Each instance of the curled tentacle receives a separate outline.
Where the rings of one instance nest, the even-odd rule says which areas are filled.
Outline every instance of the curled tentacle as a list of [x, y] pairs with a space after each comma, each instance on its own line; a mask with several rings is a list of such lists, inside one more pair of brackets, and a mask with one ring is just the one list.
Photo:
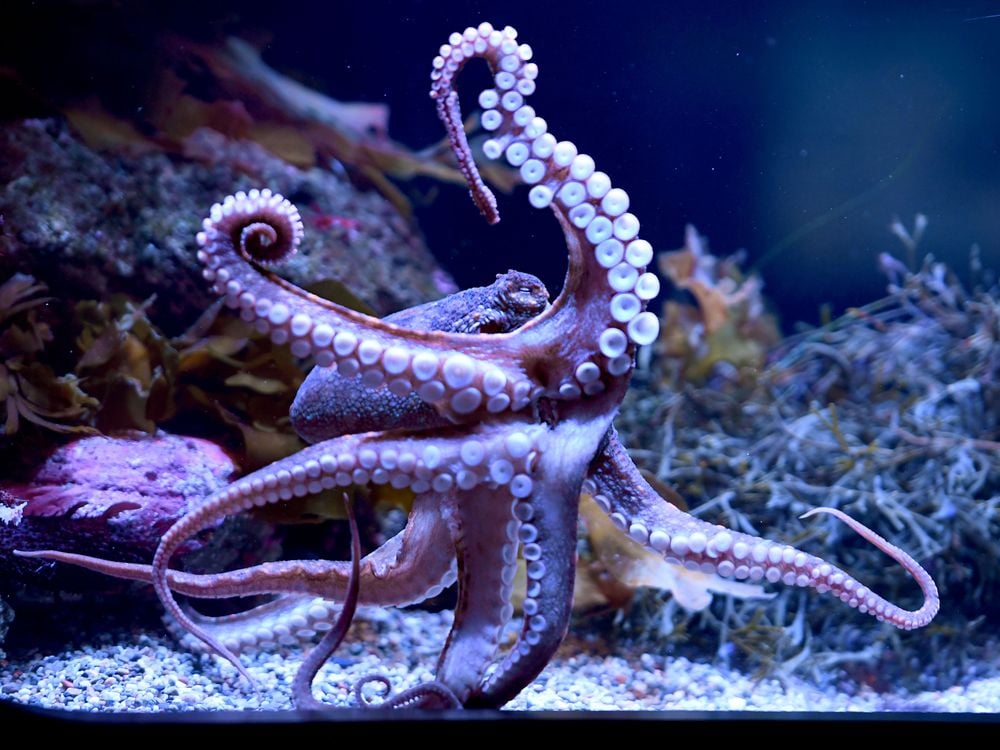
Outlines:
[[[229, 222], [230, 235], [229, 240], [247, 260], [269, 268], [285, 260], [296, 252], [304, 233], [303, 224], [297, 208], [286, 199], [275, 195], [259, 203], [259, 210], [253, 220]], [[221, 225], [224, 217], [235, 210], [238, 202], [232, 198], [212, 209], [210, 220]], [[208, 258], [199, 256], [199, 261], [206, 262]]]
[[636, 541], [663, 556], [667, 561], [721, 576], [814, 588], [820, 593], [829, 592], [850, 606], [906, 630], [925, 626], [939, 610], [939, 596], [933, 580], [913, 558], [843, 512], [832, 508], [816, 508], [803, 515], [826, 513], [836, 517], [903, 566], [919, 585], [924, 597], [923, 605], [915, 611], [905, 610], [873, 592], [842, 570], [820, 558], [786, 545], [734, 531], [693, 517], [662, 500], [645, 481], [612, 431], [603, 449], [593, 461], [584, 487], [616, 525]]
[[499, 335], [481, 336], [433, 331], [414, 331], [348, 309], [308, 293], [259, 266], [273, 263], [293, 251], [302, 227], [297, 211], [286, 199], [265, 189], [236, 194], [213, 206], [197, 237], [204, 276], [231, 307], [240, 309], [241, 316], [279, 344], [288, 343], [295, 356], [314, 356], [318, 366], [335, 367], [345, 377], [360, 376], [360, 382], [369, 389], [385, 384], [397, 397], [414, 393], [452, 422], [470, 421], [474, 415], [497, 414], [523, 409], [534, 399], [537, 386], [524, 370], [517, 343]]
[[384, 674], [373, 674], [360, 679], [355, 686], [355, 698], [358, 705], [368, 708], [439, 709], [459, 709], [464, 706], [448, 685], [438, 680], [425, 682], [375, 703], [364, 696], [363, 688], [370, 683], [380, 683], [383, 687], [383, 694], [388, 696], [391, 691], [391, 680]]

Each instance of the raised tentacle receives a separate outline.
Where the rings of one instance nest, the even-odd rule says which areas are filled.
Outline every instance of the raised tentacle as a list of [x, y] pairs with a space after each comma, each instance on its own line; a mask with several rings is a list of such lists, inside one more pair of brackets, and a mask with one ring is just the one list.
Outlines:
[[551, 308], [518, 332], [527, 372], [534, 372], [531, 361], [545, 358], [544, 395], [554, 399], [572, 399], [596, 395], [630, 374], [635, 346], [652, 343], [658, 336], [658, 318], [644, 310], [647, 302], [659, 293], [659, 280], [645, 269], [654, 254], [649, 242], [638, 238], [639, 221], [629, 210], [629, 197], [623, 189], [613, 187], [607, 174], [596, 170], [594, 160], [569, 141], [558, 141], [524, 99], [534, 92], [538, 69], [530, 46], [516, 43], [517, 32], [509, 26], [500, 30], [487, 23], [452, 35], [433, 62], [431, 92], [477, 206], [491, 222], [496, 220], [495, 201], [480, 178], [466, 140], [454, 82], [462, 67], [473, 57], [485, 58], [493, 74], [494, 87], [480, 93], [482, 127], [491, 134], [482, 149], [489, 158], [505, 157], [531, 188], [528, 199], [535, 208], [551, 207], [563, 228], [570, 254], [565, 286]]
[[897, 627], [908, 630], [926, 625], [937, 613], [940, 604], [936, 584], [913, 558], [843, 512], [832, 508], [815, 508], [802, 516], [823, 513], [832, 514], [899, 563], [917, 581], [925, 601], [917, 610], [909, 611], [887, 601], [842, 570], [820, 558], [786, 545], [751, 536], [697, 519], [663, 500], [645, 481], [613, 432], [592, 463], [584, 488], [617, 526], [636, 541], [663, 556], [667, 561], [723, 576], [814, 588], [820, 593], [830, 593], [849, 605]]
[[458, 71], [471, 57], [483, 57], [493, 70], [495, 87], [482, 93], [483, 126], [493, 134], [484, 151], [494, 159], [504, 154], [532, 187], [528, 199], [537, 207], [551, 206], [564, 230], [570, 255], [565, 286], [552, 307], [520, 330], [483, 339], [445, 333], [408, 331], [309, 295], [268, 272], [255, 269], [245, 260], [268, 266], [294, 250], [303, 230], [297, 210], [285, 199], [266, 190], [234, 195], [213, 207], [198, 237], [205, 276], [233, 307], [279, 343], [288, 342], [298, 356], [314, 355], [319, 366], [337, 366], [344, 376], [360, 374], [365, 387], [386, 384], [397, 396], [415, 393], [449, 419], [468, 422], [470, 415], [517, 411], [541, 397], [571, 400], [621, 389], [632, 367], [634, 347], [657, 339], [658, 319], [643, 308], [660, 290], [656, 277], [645, 270], [653, 255], [650, 243], [638, 238], [639, 222], [629, 211], [629, 197], [569, 141], [558, 142], [523, 98], [533, 92], [537, 69], [528, 46], [515, 43], [516, 33], [510, 26], [501, 31], [487, 24], [453, 35], [434, 62], [431, 92], [475, 196], [486, 196], [465, 140], [453, 84]]

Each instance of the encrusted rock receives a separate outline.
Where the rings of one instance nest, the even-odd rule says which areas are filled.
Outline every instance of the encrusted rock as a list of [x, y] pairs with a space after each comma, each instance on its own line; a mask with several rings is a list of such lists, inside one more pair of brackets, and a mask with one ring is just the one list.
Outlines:
[[27, 476], [16, 481], [0, 480], [0, 591], [17, 580], [59, 587], [64, 576], [79, 574], [69, 566], [60, 566], [14, 557], [11, 550], [57, 549], [126, 561], [149, 562], [162, 534], [193, 505], [228, 483], [236, 470], [232, 459], [214, 443], [198, 438], [169, 435], [161, 432], [154, 436], [139, 434], [122, 437], [90, 436], [61, 446]]
[[307, 231], [300, 253], [277, 272], [306, 289], [324, 281], [338, 281], [382, 315], [455, 291], [451, 278], [437, 266], [413, 224], [374, 191], [360, 192], [346, 178], [319, 168], [303, 170], [286, 163], [255, 143], [230, 139], [203, 127], [187, 140], [189, 160], [154, 151], [138, 154], [96, 152], [81, 142], [57, 120], [29, 120], [0, 127], [0, 271], [27, 271], [71, 299], [104, 298], [111, 292], [124, 291], [139, 299], [158, 294], [149, 316], [168, 333], [178, 333], [215, 300], [197, 265], [194, 236], [212, 204], [237, 190], [265, 185], [293, 199], [301, 210]]

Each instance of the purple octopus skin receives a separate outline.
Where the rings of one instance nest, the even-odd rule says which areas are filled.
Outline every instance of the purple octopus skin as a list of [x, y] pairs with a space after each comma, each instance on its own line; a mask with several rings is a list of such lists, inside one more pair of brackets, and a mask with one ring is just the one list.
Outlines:
[[[396, 395], [384, 383], [369, 389], [358, 378], [342, 376], [336, 368], [315, 367], [299, 389], [291, 408], [290, 417], [292, 424], [301, 437], [312, 444], [341, 435], [390, 428], [422, 428], [437, 427], [447, 423], [432, 406], [414, 393]], [[512, 332], [548, 307], [549, 296], [544, 284], [531, 274], [510, 270], [504, 274], [498, 274], [493, 284], [461, 291], [443, 299], [410, 308], [387, 316], [383, 321], [412, 330], [425, 331], [444, 331], [469, 334]]]
[[[793, 547], [708, 524], [666, 503], [643, 479], [613, 433], [612, 422], [627, 387], [637, 348], [658, 338], [658, 319], [644, 307], [660, 290], [656, 277], [645, 269], [654, 254], [629, 207], [629, 196], [570, 141], [558, 141], [525, 99], [534, 91], [537, 72], [530, 46], [518, 43], [515, 30], [483, 24], [452, 35], [433, 62], [431, 93], [476, 204], [491, 223], [498, 220], [495, 200], [480, 178], [465, 137], [454, 80], [466, 62], [479, 56], [489, 64], [495, 85], [479, 96], [488, 158], [505, 158], [530, 186], [531, 205], [552, 210], [565, 235], [570, 260], [563, 290], [551, 305], [513, 332], [488, 335], [412, 329], [356, 313], [308, 295], [265, 269], [293, 251], [303, 231], [298, 212], [287, 200], [266, 190], [238, 194], [213, 207], [197, 238], [205, 277], [225, 300], [274, 339], [375, 394], [381, 386], [402, 400], [414, 395], [434, 411], [426, 422], [397, 427], [392, 410], [372, 405], [370, 431], [338, 434], [240, 479], [207, 499], [166, 533], [150, 566], [127, 565], [46, 551], [27, 554], [77, 563], [115, 575], [151, 580], [164, 606], [183, 627], [246, 674], [236, 655], [245, 629], [227, 633], [187, 614], [175, 601], [174, 592], [211, 598], [261, 593], [307, 595], [345, 602], [351, 565], [332, 561], [284, 561], [209, 576], [184, 574], [167, 568], [179, 546], [204, 527], [245, 509], [337, 487], [386, 483], [415, 492], [414, 507], [405, 531], [361, 560], [358, 599], [364, 603], [398, 604], [417, 600], [457, 577], [458, 596], [453, 627], [440, 655], [435, 682], [387, 701], [388, 705], [444, 705], [454, 699], [466, 706], [502, 706], [530, 683], [549, 661], [568, 628], [573, 587], [579, 494], [587, 490], [622, 532], [672, 562], [722, 576], [810, 587], [905, 630], [926, 625], [940, 606], [934, 582], [911, 557], [838, 510], [824, 507], [809, 511], [833, 514], [900, 563], [919, 583], [925, 602], [911, 613], [885, 600], [836, 567]], [[497, 658], [499, 635], [513, 612], [510, 597], [519, 548], [528, 569], [523, 624], [512, 648]], [[286, 631], [292, 598], [272, 606]], [[243, 623], [269, 615], [262, 607]]]
[[344, 492], [344, 499], [351, 536], [351, 566], [344, 603], [336, 621], [330, 630], [326, 632], [315, 647], [308, 652], [294, 678], [292, 688], [294, 702], [297, 708], [319, 710], [325, 708], [324, 704], [315, 698], [312, 692], [312, 684], [319, 671], [344, 639], [353, 620], [359, 598], [361, 544], [357, 522], [353, 507], [348, 495]]

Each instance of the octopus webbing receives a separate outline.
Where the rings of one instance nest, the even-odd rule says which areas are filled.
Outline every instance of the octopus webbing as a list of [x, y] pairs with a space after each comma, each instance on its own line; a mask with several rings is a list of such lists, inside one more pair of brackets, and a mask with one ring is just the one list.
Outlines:
[[[190, 511], [165, 534], [150, 566], [127, 565], [51, 551], [25, 554], [81, 564], [106, 573], [151, 581], [165, 608], [184, 629], [247, 675], [236, 653], [249, 643], [315, 633], [337, 603], [395, 606], [419, 602], [457, 581], [455, 620], [439, 659], [434, 682], [391, 699], [388, 705], [502, 706], [529, 684], [551, 659], [569, 626], [576, 559], [577, 520], [580, 492], [591, 494], [620, 531], [670, 562], [725, 577], [812, 588], [902, 629], [928, 624], [940, 607], [935, 583], [913, 558], [836, 508], [816, 508], [806, 514], [831, 513], [903, 566], [920, 586], [925, 601], [911, 612], [887, 601], [835, 566], [801, 550], [705, 522], [667, 503], [644, 480], [611, 426], [633, 371], [636, 349], [657, 339], [658, 319], [644, 308], [659, 293], [659, 281], [647, 268], [654, 253], [630, 207], [629, 196], [570, 141], [558, 140], [526, 100], [535, 90], [538, 70], [530, 46], [518, 42], [516, 30], [483, 24], [452, 35], [433, 61], [431, 93], [474, 202], [491, 224], [499, 220], [496, 201], [478, 173], [463, 128], [454, 80], [468, 60], [482, 57], [492, 72], [494, 86], [479, 94], [487, 158], [504, 159], [521, 174], [532, 206], [550, 209], [564, 231], [569, 265], [562, 290], [549, 306], [532, 276], [518, 286], [524, 309], [503, 318], [495, 329], [459, 324], [460, 313], [379, 320], [312, 296], [271, 273], [271, 268], [294, 252], [304, 230], [298, 212], [288, 200], [266, 189], [238, 193], [213, 206], [196, 238], [205, 278], [243, 318], [316, 365], [293, 405], [293, 423], [312, 446], [237, 480]], [[410, 489], [415, 499], [405, 530], [357, 562], [302, 560], [271, 562], [225, 573], [197, 575], [168, 568], [183, 541], [233, 513], [331, 489], [371, 484]], [[271, 604], [219, 621], [190, 614], [175, 601], [174, 592], [199, 597], [279, 594]], [[500, 649], [500, 634], [515, 611], [510, 598], [519, 555], [527, 567], [522, 623], [512, 647]], [[308, 667], [307, 683], [319, 666]]]

